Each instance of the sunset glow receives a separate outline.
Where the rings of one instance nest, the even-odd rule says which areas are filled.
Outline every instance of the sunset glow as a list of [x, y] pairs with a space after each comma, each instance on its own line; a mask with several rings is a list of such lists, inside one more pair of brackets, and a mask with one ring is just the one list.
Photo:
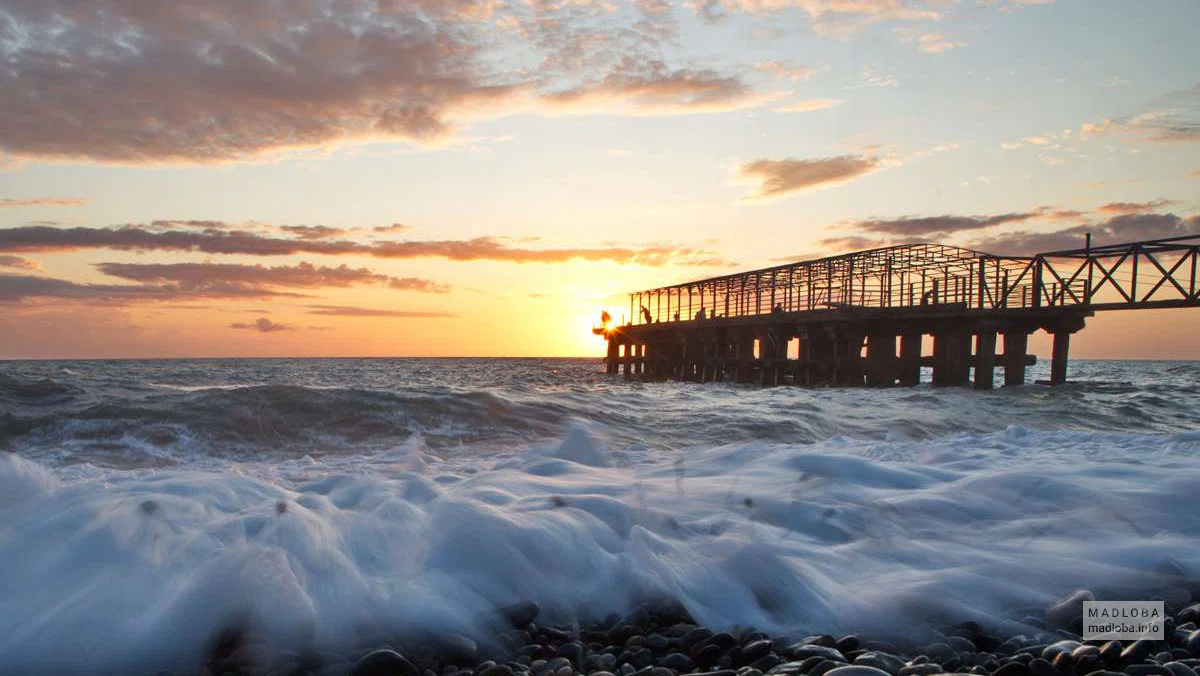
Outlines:
[[[1200, 7], [1194, 0], [896, 0], [520, 1], [179, 2], [161, 6], [112, 0], [0, 1], [0, 37], [7, 63], [0, 76], [0, 358], [280, 356], [602, 356], [606, 342], [591, 331], [605, 309], [617, 324], [630, 320], [627, 292], [846, 251], [912, 241], [948, 242], [1003, 255], [1081, 246], [1087, 231], [1098, 244], [1200, 233], [1200, 47], [1194, 38]], [[1094, 318], [1073, 346], [1073, 357], [1200, 358], [1200, 313], [1118, 313]]]

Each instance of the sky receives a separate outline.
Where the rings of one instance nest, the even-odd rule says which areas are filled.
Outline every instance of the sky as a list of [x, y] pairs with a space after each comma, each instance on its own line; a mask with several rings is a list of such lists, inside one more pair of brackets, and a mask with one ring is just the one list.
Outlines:
[[[627, 292], [789, 261], [920, 239], [951, 243], [1003, 255], [1079, 247], [1085, 230], [1101, 243], [1200, 233], [1200, 2], [1189, 0], [182, 0], [0, 0], [0, 358], [109, 358], [281, 356], [601, 356], [604, 342], [589, 332], [601, 309], [627, 313]], [[1200, 310], [1101, 314], [1073, 341], [1073, 358], [1200, 358]]]

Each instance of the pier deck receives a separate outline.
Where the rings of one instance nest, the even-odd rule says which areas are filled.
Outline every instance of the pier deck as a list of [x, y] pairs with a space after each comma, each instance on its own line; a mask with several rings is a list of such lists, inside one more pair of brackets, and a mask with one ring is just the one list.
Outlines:
[[1200, 307], [1200, 235], [1043, 253], [1028, 257], [998, 256], [954, 246], [927, 244], [893, 246], [689, 282], [630, 294], [630, 323], [596, 328], [608, 339], [607, 371], [633, 377], [706, 381], [728, 380], [766, 384], [908, 386], [919, 383], [921, 367], [932, 367], [934, 385], [968, 385], [991, 390], [996, 366], [1003, 368], [1005, 385], [1024, 384], [1026, 369], [1037, 361], [1027, 350], [1029, 334], [1042, 330], [1054, 336], [1050, 384], [1065, 383], [1071, 335], [1084, 328], [1086, 319], [1099, 311]]

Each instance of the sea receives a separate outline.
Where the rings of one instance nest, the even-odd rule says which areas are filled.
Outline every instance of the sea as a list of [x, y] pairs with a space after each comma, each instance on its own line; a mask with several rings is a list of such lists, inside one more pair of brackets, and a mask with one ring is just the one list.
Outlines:
[[260, 360], [0, 361], [0, 672], [110, 673], [193, 663], [223, 625], [246, 621], [278, 645], [302, 642], [335, 649], [413, 632], [478, 633], [481, 617], [503, 605], [534, 599], [545, 622], [583, 623], [657, 599], [674, 599], [708, 627], [752, 626], [781, 636], [818, 632], [905, 636], [967, 619], [1015, 634], [1057, 598], [1084, 587], [1101, 598], [1182, 600], [1200, 581], [1200, 362], [1072, 361], [1069, 385], [1052, 388], [1031, 383], [1047, 374], [1035, 366], [1028, 386], [979, 392], [964, 388], [841, 389], [629, 381], [605, 374], [597, 359], [264, 359]]

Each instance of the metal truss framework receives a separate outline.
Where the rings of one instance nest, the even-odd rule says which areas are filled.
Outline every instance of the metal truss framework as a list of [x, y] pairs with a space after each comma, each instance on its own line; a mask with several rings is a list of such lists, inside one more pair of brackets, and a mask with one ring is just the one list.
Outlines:
[[844, 308], [896, 308], [937, 305], [954, 306], [966, 311], [1017, 310], [1075, 306], [1092, 310], [1144, 309], [1200, 306], [1200, 283], [1196, 274], [1200, 258], [1200, 234], [1045, 253], [1027, 257], [999, 256], [950, 245], [918, 244], [887, 247], [694, 281], [630, 294], [630, 314], [633, 325], [701, 319], [732, 318]]

